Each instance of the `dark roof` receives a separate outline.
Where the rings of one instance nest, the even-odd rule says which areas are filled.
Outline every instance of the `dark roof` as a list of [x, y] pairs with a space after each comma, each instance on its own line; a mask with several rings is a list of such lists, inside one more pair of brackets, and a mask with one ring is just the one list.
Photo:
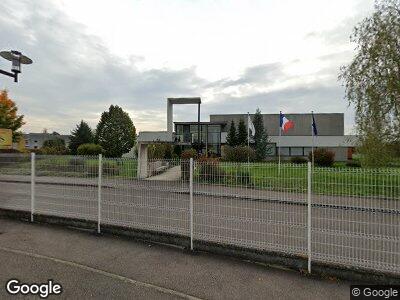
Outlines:
[[[207, 122], [201, 121], [200, 124], [203, 125], [226, 125], [226, 122]], [[198, 122], [194, 121], [195, 122], [174, 122], [174, 124], [179, 125], [198, 125]]]

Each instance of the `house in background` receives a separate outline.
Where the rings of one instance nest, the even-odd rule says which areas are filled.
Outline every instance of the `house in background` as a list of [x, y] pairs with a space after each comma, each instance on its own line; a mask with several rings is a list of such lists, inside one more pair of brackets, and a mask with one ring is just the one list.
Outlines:
[[68, 147], [70, 140], [70, 135], [62, 135], [56, 132], [52, 132], [54, 133], [33, 133], [23, 134], [23, 137], [25, 141], [25, 148], [28, 149], [38, 149], [42, 148], [44, 142], [48, 140], [60, 139], [64, 140], [67, 147]]

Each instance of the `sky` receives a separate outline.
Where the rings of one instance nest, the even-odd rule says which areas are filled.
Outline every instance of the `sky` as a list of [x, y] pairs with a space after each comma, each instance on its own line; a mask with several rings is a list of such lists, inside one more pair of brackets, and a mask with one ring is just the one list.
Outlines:
[[[0, 76], [0, 89], [7, 89], [25, 117], [24, 132], [56, 131], [67, 135], [82, 119], [94, 128], [103, 112], [112, 104], [119, 105], [128, 112], [138, 130], [166, 130], [166, 97], [202, 97], [202, 121], [209, 121], [209, 114], [237, 113], [253, 113], [259, 107], [263, 113], [306, 113], [312, 110], [317, 113], [345, 112], [345, 132], [353, 133], [354, 113], [344, 97], [344, 88], [338, 78], [340, 67], [349, 63], [356, 50], [349, 38], [354, 26], [373, 11], [373, 0], [241, 0], [120, 0], [116, 1], [102, 0], [1, 0], [0, 5], [0, 50], [20, 50], [35, 62], [24, 67], [18, 84], [6, 76]], [[187, 105], [174, 108], [174, 121], [192, 121], [196, 119], [196, 107]], [[0, 60], [0, 69], [9, 70], [9, 61]]]

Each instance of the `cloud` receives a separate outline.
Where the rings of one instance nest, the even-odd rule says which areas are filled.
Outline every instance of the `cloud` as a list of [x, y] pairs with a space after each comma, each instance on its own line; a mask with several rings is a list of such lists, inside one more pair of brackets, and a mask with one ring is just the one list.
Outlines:
[[[103, 111], [111, 104], [117, 104], [127, 110], [139, 130], [163, 130], [166, 126], [166, 97], [203, 96], [202, 115], [204, 120], [208, 119], [208, 114], [252, 112], [259, 106], [264, 113], [272, 113], [282, 110], [289, 112], [303, 112], [323, 107], [323, 112], [343, 112], [346, 108], [346, 104], [343, 100], [343, 91], [336, 79], [338, 67], [349, 53], [335, 52], [317, 59], [321, 64], [318, 70], [306, 75], [291, 74], [291, 69], [297, 65], [310, 63], [300, 59], [288, 62], [273, 62], [256, 64], [245, 69], [235, 78], [228, 78], [212, 81], [199, 77], [194, 66], [176, 70], [167, 68], [154, 69], [140, 69], [137, 64], [146, 57], [133, 55], [128, 58], [122, 58], [110, 52], [101, 39], [88, 33], [85, 26], [72, 20], [50, 1], [2, 0], [0, 4], [0, 39], [5, 49], [17, 49], [34, 59], [34, 64], [24, 67], [18, 84], [14, 84], [11, 79], [1, 76], [0, 87], [9, 89], [11, 97], [16, 100], [21, 112], [25, 114], [27, 123], [23, 130], [30, 132], [46, 128], [62, 133], [69, 133], [81, 119], [88, 121], [94, 127]], [[176, 119], [184, 121], [196, 119], [196, 108], [178, 107], [175, 111]], [[9, 69], [8, 63], [0, 62], [1, 69]]]
[[[23, 67], [23, 72], [20, 77], [20, 83], [16, 85], [6, 78], [2, 76], [0, 88], [8, 88], [12, 97], [18, 102], [20, 109], [26, 116], [28, 130], [39, 130], [44, 127], [67, 133], [81, 119], [88, 119], [94, 127], [100, 114], [111, 104], [118, 104], [134, 114], [141, 121], [139, 111], [144, 115], [165, 108], [164, 99], [168, 96], [178, 96], [197, 95], [205, 81], [197, 76], [195, 67], [178, 70], [162, 69], [139, 70], [135, 65], [136, 59], [126, 61], [112, 54], [99, 39], [85, 32], [85, 27], [73, 21], [48, 1], [35, 2], [21, 1], [16, 5], [14, 1], [4, 0], [0, 2], [0, 38], [4, 43], [5, 48], [21, 50], [34, 60], [34, 64]], [[18, 22], [9, 22], [10, 16], [15, 16]], [[2, 63], [3, 69], [9, 68], [8, 64]]]

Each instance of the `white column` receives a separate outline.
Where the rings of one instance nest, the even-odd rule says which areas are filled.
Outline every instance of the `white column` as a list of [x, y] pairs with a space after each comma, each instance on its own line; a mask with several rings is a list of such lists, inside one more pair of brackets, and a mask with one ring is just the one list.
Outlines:
[[172, 137], [173, 127], [173, 105], [168, 99], [167, 102], [167, 130], [171, 135]]
[[139, 143], [138, 146], [138, 167], [137, 174], [139, 179], [142, 179], [147, 178], [148, 174], [148, 146], [147, 144]]

